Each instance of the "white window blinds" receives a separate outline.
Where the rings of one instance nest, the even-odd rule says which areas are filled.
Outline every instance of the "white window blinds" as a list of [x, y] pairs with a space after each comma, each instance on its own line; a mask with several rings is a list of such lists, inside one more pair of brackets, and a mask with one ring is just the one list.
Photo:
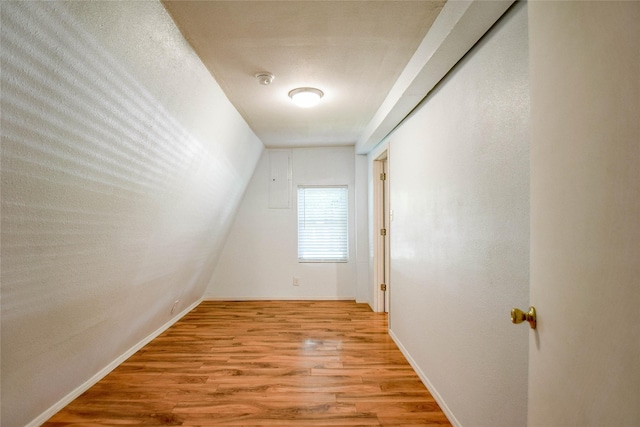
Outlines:
[[346, 186], [318, 187], [298, 186], [298, 262], [348, 262], [348, 190]]

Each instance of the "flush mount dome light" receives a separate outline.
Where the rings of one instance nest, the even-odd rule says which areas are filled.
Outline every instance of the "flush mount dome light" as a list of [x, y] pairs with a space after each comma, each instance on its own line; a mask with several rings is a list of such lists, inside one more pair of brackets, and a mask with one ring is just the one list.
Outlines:
[[297, 88], [290, 91], [288, 95], [297, 106], [304, 108], [308, 108], [317, 105], [324, 94], [321, 90], [314, 88], [306, 87], [301, 88]]

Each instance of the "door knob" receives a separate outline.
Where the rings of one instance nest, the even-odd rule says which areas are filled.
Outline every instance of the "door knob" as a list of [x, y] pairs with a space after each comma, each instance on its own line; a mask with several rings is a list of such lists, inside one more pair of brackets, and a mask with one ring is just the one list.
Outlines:
[[536, 310], [532, 305], [526, 313], [519, 309], [515, 308], [511, 309], [511, 319], [512, 323], [517, 324], [521, 323], [526, 320], [530, 325], [531, 329], [536, 329]]

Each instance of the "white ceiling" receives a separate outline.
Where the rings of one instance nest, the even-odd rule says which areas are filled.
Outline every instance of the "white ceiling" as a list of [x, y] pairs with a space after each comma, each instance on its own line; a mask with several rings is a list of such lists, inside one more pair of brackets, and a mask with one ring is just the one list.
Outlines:
[[[445, 0], [406, 1], [162, 1], [176, 24], [234, 105], [267, 147], [287, 147], [353, 145], [363, 139], [374, 117], [419, 46], [444, 5]], [[326, 95], [315, 108], [303, 109], [294, 106], [287, 95], [290, 90], [304, 86], [320, 88]], [[270, 86], [259, 85], [254, 75], [264, 70], [276, 76]]]

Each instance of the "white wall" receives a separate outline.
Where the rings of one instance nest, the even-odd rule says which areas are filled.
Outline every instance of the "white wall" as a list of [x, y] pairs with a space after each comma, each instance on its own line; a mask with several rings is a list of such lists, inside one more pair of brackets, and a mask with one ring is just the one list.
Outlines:
[[527, 4], [521, 3], [515, 5], [445, 79], [420, 108], [390, 136], [391, 230], [390, 324], [392, 334], [439, 400], [455, 425], [491, 427], [525, 425], [527, 418], [527, 377], [528, 345], [526, 328], [512, 325], [508, 317], [511, 307], [528, 307], [529, 253], [529, 112]]
[[[293, 175], [291, 209], [268, 209], [269, 151], [265, 151], [255, 171], [241, 204], [219, 262], [206, 293], [206, 298], [217, 299], [356, 299], [357, 263], [355, 237], [355, 156], [353, 147], [336, 147], [332, 148], [319, 148], [291, 149]], [[349, 263], [297, 263], [297, 205], [296, 190], [298, 185], [345, 185], [349, 185]], [[293, 276], [299, 277], [299, 286], [293, 286]]]
[[640, 426], [640, 322], [636, 315], [640, 302], [640, 85], [640, 2], [532, 2], [530, 8], [532, 141], [531, 146], [531, 302], [538, 310], [538, 330], [530, 337], [529, 425], [533, 427], [590, 426]]
[[[234, 212], [263, 147], [184, 40], [159, 2], [1, 2], [2, 116], [2, 379], [2, 426], [22, 426], [34, 420], [155, 331], [164, 326], [201, 297], [210, 278]], [[180, 301], [173, 315], [169, 311], [175, 300]]]
[[371, 307], [373, 306], [372, 285], [370, 281], [369, 229], [368, 208], [369, 195], [368, 188], [368, 158], [364, 155], [355, 155], [355, 200], [356, 214], [355, 218], [356, 226], [356, 251], [357, 273], [356, 302], [361, 303], [366, 303]]

